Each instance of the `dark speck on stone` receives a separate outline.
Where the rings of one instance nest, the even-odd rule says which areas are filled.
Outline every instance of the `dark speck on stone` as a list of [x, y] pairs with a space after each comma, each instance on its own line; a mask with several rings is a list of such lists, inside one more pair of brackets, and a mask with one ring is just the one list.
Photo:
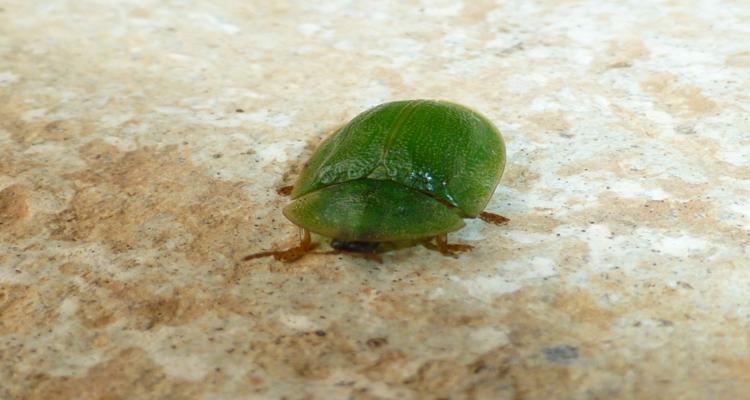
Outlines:
[[576, 347], [568, 345], [560, 345], [542, 349], [543, 354], [548, 361], [558, 363], [568, 363], [578, 358], [578, 352]]

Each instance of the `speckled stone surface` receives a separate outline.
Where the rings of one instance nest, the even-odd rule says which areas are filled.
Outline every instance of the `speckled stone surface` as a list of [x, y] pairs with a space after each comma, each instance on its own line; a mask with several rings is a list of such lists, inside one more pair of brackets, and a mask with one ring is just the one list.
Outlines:
[[[750, 6], [747, 1], [504, 1], [314, 1], [0, 1], [0, 399], [440, 399], [741, 399], [750, 393]], [[508, 143], [508, 169], [488, 209], [512, 218], [501, 228], [473, 220], [450, 240], [477, 246], [472, 253], [453, 259], [418, 246], [384, 255], [384, 264], [350, 257], [311, 256], [289, 266], [267, 259], [241, 262], [248, 253], [294, 245], [297, 231], [280, 213], [287, 201], [275, 189], [293, 183], [302, 163], [332, 130], [366, 108], [387, 100], [434, 97], [468, 104], [496, 122]]]

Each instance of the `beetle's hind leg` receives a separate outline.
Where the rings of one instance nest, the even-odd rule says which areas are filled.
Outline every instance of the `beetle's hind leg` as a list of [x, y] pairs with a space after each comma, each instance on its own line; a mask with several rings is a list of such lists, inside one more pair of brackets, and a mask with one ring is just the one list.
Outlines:
[[509, 221], [509, 218], [496, 214], [488, 212], [481, 212], [479, 216], [479, 218], [485, 222], [490, 223], [497, 225], [500, 225], [505, 223]]
[[471, 251], [474, 247], [470, 245], [460, 244], [449, 244], [447, 241], [447, 234], [443, 234], [435, 237], [436, 244], [431, 243], [431, 241], [427, 241], [423, 243], [424, 246], [430, 249], [438, 251], [444, 255], [451, 256], [457, 255], [459, 253]]
[[260, 252], [243, 257], [242, 261], [247, 261], [253, 259], [271, 256], [278, 261], [281, 261], [289, 263], [296, 261], [312, 251], [317, 246], [312, 243], [310, 232], [305, 229], [301, 229], [302, 235], [299, 245], [285, 250]]

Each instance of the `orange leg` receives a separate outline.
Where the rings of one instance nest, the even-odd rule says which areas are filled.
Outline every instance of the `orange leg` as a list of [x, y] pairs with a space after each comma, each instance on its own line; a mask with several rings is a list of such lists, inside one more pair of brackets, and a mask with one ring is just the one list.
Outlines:
[[449, 244], [447, 241], [447, 234], [435, 236], [436, 244], [435, 246], [430, 242], [423, 243], [424, 246], [430, 249], [435, 250], [440, 252], [444, 255], [451, 256], [455, 255], [458, 253], [471, 251], [474, 247], [470, 245], [460, 244]]
[[497, 214], [486, 212], [482, 212], [479, 216], [483, 221], [497, 225], [500, 225], [504, 223], [509, 221], [509, 219], [503, 216]]
[[287, 186], [285, 186], [281, 187], [276, 190], [277, 194], [284, 196], [289, 196], [292, 192], [294, 187], [291, 185]]
[[260, 252], [246, 256], [241, 260], [245, 261], [253, 259], [271, 256], [278, 261], [281, 261], [289, 263], [296, 261], [313, 250], [317, 245], [312, 244], [310, 232], [305, 229], [302, 229], [302, 237], [299, 245], [286, 250], [276, 251], [270, 251]]

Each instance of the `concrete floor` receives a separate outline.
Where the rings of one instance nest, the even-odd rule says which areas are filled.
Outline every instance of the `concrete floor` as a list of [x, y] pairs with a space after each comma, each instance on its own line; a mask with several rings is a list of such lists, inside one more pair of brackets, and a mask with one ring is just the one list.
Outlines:
[[[5, 399], [637, 399], [740, 399], [750, 393], [750, 178], [750, 4], [746, 1], [507, 1], [372, 1], [57, 1], [0, 0], [0, 398]], [[248, 253], [294, 245], [298, 230], [280, 214], [287, 201], [275, 189], [293, 183], [303, 162], [330, 132], [368, 107], [387, 101], [414, 98], [442, 98], [471, 106], [498, 124], [508, 146], [508, 168], [487, 209], [512, 219], [499, 227], [472, 220], [450, 240], [475, 246], [474, 252], [450, 259], [419, 246], [385, 254], [383, 264], [347, 256], [309, 256], [290, 266], [268, 259], [241, 262]]]

